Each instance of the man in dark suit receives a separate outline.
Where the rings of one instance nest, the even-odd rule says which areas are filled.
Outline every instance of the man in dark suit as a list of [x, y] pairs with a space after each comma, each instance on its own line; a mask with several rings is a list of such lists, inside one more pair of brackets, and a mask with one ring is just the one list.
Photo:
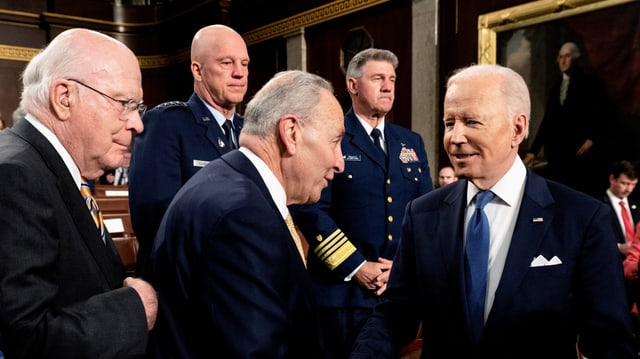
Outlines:
[[[175, 193], [186, 181], [209, 162], [237, 147], [237, 141], [242, 125], [242, 117], [235, 112], [237, 104], [242, 102], [247, 89], [249, 55], [243, 38], [231, 28], [221, 25], [210, 25], [199, 30], [193, 38], [191, 49], [191, 70], [194, 81], [194, 93], [187, 102], [175, 101], [164, 103], [147, 112], [143, 118], [145, 132], [136, 137], [132, 160], [129, 170], [129, 194], [131, 219], [139, 244], [137, 267], [138, 274], [142, 273], [161, 219]], [[225, 129], [225, 122], [232, 125], [230, 130]]]
[[[609, 187], [601, 198], [604, 202], [608, 204], [615, 213], [617, 218], [616, 235], [619, 250], [624, 259], [629, 250], [629, 246], [633, 240], [635, 233], [635, 226], [640, 220], [640, 209], [635, 201], [629, 198], [638, 182], [638, 178], [635, 167], [630, 161], [622, 160], [614, 163], [609, 174]], [[629, 224], [625, 223], [625, 215], [629, 220]]]
[[[344, 119], [346, 134], [341, 144], [345, 160], [345, 171], [337, 175], [323, 193], [319, 204], [298, 208], [294, 216], [314, 252], [310, 257], [309, 266], [321, 312], [321, 319], [331, 358], [347, 358], [359, 330], [384, 291], [399, 239], [404, 208], [408, 201], [433, 189], [427, 157], [423, 141], [419, 134], [385, 121], [385, 117], [393, 105], [398, 58], [388, 50], [371, 48], [356, 54], [348, 66], [346, 84], [352, 100], [352, 109], [347, 112]], [[373, 138], [370, 134], [376, 129], [380, 138]]]
[[24, 71], [21, 107], [26, 113], [25, 118], [0, 134], [0, 294], [0, 348], [8, 358], [133, 358], [144, 354], [149, 330], [154, 326], [157, 309], [156, 293], [149, 283], [137, 278], [125, 278], [125, 270], [109, 234], [99, 220], [100, 212], [95, 206], [92, 213], [80, 192], [82, 182], [99, 178], [106, 169], [129, 165], [132, 137], [143, 130], [139, 111], [143, 111], [141, 73], [136, 56], [121, 43], [105, 35], [83, 29], [72, 29], [59, 34], [45, 49], [31, 60]]
[[324, 358], [315, 301], [306, 269], [306, 258], [300, 238], [291, 222], [287, 205], [317, 202], [322, 190], [345, 167], [339, 142], [344, 135], [343, 113], [329, 83], [315, 75], [300, 71], [288, 71], [277, 74], [255, 96], [246, 107], [245, 122], [240, 138], [240, 150], [231, 152], [210, 163], [191, 178], [176, 195], [161, 223], [150, 261], [148, 276], [158, 289], [160, 306], [157, 325], [150, 341], [151, 356], [157, 358]]
[[395, 358], [401, 344], [411, 341], [421, 320], [424, 358], [576, 358], [576, 343], [587, 358], [635, 358], [632, 336], [618, 252], [610, 233], [614, 230], [611, 210], [600, 201], [562, 185], [542, 178], [526, 168], [518, 156], [518, 147], [527, 134], [530, 105], [527, 87], [522, 77], [510, 69], [497, 65], [475, 65], [456, 72], [448, 81], [444, 104], [444, 146], [460, 180], [418, 198], [407, 206], [401, 239], [385, 296], [389, 299], [378, 306], [359, 335], [352, 358]]
[[588, 74], [577, 63], [582, 57], [578, 46], [572, 42], [567, 42], [560, 47], [557, 60], [561, 78], [551, 89], [546, 104], [544, 116], [528, 154], [524, 158], [525, 165], [529, 164], [542, 149], [548, 164], [544, 174], [548, 178], [562, 183], [596, 197], [601, 196], [602, 186], [600, 180], [605, 174], [601, 170], [604, 164], [601, 157], [605, 154], [606, 130], [603, 124], [606, 118], [612, 116], [612, 109], [605, 88], [600, 80]]

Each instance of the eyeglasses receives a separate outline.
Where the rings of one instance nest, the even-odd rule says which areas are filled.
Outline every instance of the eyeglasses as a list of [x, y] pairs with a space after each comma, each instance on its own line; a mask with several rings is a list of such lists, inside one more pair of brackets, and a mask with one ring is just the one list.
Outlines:
[[115, 102], [120, 103], [123, 107], [123, 112], [127, 113], [136, 110], [142, 116], [147, 109], [147, 106], [142, 102], [136, 102], [133, 100], [119, 100], [112, 97], [86, 84], [81, 81], [75, 79], [69, 78], [68, 81], [72, 81], [77, 83], [105, 97]]

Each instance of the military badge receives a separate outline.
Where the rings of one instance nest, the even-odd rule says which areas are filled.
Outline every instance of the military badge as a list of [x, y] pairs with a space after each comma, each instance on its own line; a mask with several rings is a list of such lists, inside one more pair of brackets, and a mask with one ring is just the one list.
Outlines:
[[401, 162], [406, 164], [408, 163], [419, 162], [419, 158], [414, 149], [408, 149], [403, 147], [399, 156], [399, 158]]

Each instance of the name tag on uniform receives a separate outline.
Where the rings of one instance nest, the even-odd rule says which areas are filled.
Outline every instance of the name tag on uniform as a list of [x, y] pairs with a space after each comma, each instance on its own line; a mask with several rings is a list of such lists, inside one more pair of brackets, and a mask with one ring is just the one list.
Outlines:
[[193, 160], [193, 166], [196, 167], [202, 167], [206, 166], [209, 162], [210, 161], [198, 160]]
[[344, 155], [343, 158], [345, 162], [349, 161], [350, 162], [360, 162], [361, 160], [361, 155]]

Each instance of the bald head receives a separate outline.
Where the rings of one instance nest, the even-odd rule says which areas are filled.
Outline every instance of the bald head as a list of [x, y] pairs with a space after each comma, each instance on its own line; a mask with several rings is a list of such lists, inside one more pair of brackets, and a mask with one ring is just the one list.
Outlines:
[[235, 30], [223, 25], [212, 25], [200, 29], [193, 38], [191, 49], [191, 69], [194, 80], [194, 91], [199, 97], [220, 112], [227, 118], [233, 116], [236, 105], [242, 101], [247, 90], [249, 57], [247, 48], [243, 38]]

